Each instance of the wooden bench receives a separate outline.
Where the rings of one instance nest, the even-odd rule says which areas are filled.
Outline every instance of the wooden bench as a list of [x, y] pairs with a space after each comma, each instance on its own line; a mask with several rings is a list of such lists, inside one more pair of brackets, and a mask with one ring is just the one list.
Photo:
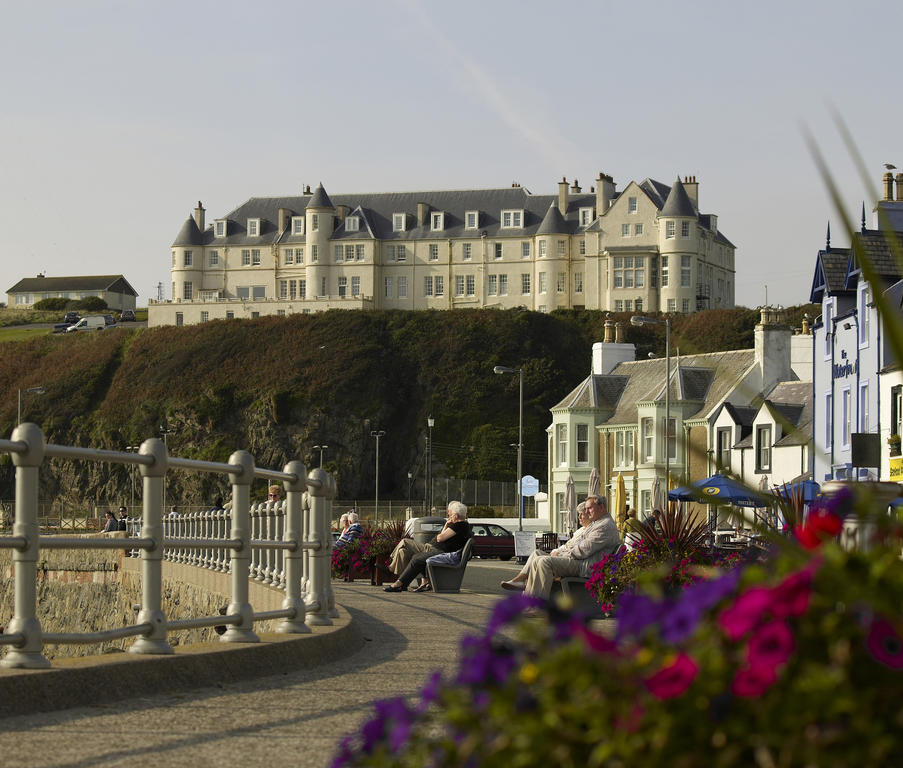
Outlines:
[[553, 584], [551, 598], [555, 599], [556, 595], [560, 594], [571, 600], [575, 611], [593, 618], [602, 618], [607, 617], [601, 607], [584, 587], [589, 579], [581, 577], [567, 576], [557, 578]]

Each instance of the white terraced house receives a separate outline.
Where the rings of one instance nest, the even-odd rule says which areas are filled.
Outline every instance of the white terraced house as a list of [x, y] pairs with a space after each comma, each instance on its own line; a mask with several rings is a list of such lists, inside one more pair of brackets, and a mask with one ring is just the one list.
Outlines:
[[207, 227], [201, 202], [182, 227], [171, 247], [172, 299], [149, 303], [149, 325], [190, 324], [216, 319], [313, 312], [334, 308], [385, 309], [525, 308], [538, 311], [575, 308], [644, 312], [686, 312], [734, 306], [735, 246], [717, 229], [717, 216], [698, 212], [698, 184], [693, 176], [669, 185], [648, 179], [617, 192], [612, 177], [601, 173], [587, 195], [576, 182], [559, 181], [558, 195], [536, 195], [516, 183], [505, 189], [328, 195], [322, 185], [299, 196], [252, 198]]

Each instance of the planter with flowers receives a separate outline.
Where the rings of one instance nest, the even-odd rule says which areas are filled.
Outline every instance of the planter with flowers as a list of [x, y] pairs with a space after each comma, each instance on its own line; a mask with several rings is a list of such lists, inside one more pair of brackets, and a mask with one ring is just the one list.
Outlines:
[[333, 766], [493, 766], [531, 765], [586, 766], [665, 765], [683, 768], [731, 766], [809, 766], [889, 765], [897, 763], [903, 747], [903, 563], [899, 557], [903, 527], [877, 503], [848, 513], [868, 518], [874, 532], [870, 551], [846, 551], [836, 541], [853, 498], [846, 489], [812, 509], [805, 523], [796, 523], [793, 537], [772, 537], [773, 555], [764, 561], [712, 572], [707, 580], [694, 581], [676, 594], [666, 594], [661, 583], [621, 595], [615, 622], [589, 623], [550, 606], [544, 620], [518, 620], [526, 606], [539, 607], [539, 602], [519, 595], [497, 605], [482, 635], [464, 640], [458, 672], [448, 678], [431, 677], [416, 700], [402, 698], [378, 703], [374, 717], [341, 745]]
[[901, 455], [901, 436], [898, 434], [891, 434], [887, 441], [889, 448], [890, 456], [897, 456]]
[[361, 536], [351, 544], [334, 548], [332, 556], [332, 573], [334, 578], [340, 578], [346, 581], [353, 581], [357, 579], [366, 579], [379, 586], [391, 575], [387, 567], [390, 554], [404, 534], [404, 523], [400, 521], [390, 521], [379, 529], [365, 523]]

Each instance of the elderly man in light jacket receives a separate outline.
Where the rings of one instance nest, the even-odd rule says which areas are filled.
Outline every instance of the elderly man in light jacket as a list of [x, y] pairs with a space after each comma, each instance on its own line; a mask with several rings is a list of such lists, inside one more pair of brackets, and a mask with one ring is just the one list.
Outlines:
[[589, 497], [584, 503], [584, 525], [564, 544], [548, 553], [538, 550], [533, 552], [520, 572], [509, 581], [502, 582], [501, 586], [507, 590], [523, 591], [528, 595], [548, 599], [555, 577], [570, 576], [590, 577], [590, 567], [607, 555], [617, 550], [620, 544], [620, 538], [615, 521], [608, 512], [607, 503], [604, 497]]

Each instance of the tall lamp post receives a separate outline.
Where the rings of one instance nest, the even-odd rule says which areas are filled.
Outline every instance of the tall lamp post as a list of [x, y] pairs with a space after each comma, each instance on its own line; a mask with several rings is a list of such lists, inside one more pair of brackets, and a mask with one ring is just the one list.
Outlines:
[[[135, 465], [133, 463], [130, 467], [131, 495], [130, 500], [129, 514], [131, 515], [134, 508], [135, 480]], [[126, 445], [126, 451], [131, 452], [138, 452], [140, 445]]]
[[656, 319], [639, 315], [630, 317], [631, 324], [635, 326], [665, 324], [666, 367], [665, 388], [665, 424], [664, 432], [665, 436], [664, 443], [665, 465], [665, 487], [664, 492], [666, 510], [668, 504], [667, 500], [670, 483], [670, 445], [669, 441], [670, 431], [670, 318]]
[[427, 419], [428, 432], [427, 445], [426, 477], [425, 500], [424, 502], [426, 507], [425, 514], [429, 514], [432, 509], [432, 471], [431, 467], [432, 459], [432, 431], [435, 421], [430, 414]]
[[370, 432], [371, 437], [374, 437], [376, 441], [375, 466], [375, 505], [374, 518], [375, 524], [378, 524], [378, 510], [379, 488], [379, 446], [380, 438], [386, 434], [384, 430], [375, 430]]
[[493, 369], [494, 374], [519, 374], [519, 433], [517, 447], [517, 465], [516, 496], [519, 522], [518, 530], [523, 531], [522, 488], [521, 490], [522, 474], [523, 440], [523, 368], [515, 368], [497, 365]]
[[[174, 430], [170, 429], [166, 424], [160, 425], [160, 433], [164, 441], [164, 445], [167, 449], [168, 453], [168, 442], [167, 438]], [[167, 501], [166, 503], [167, 489], [167, 476], [164, 474], [163, 491], [163, 515], [167, 514], [166, 509]]]
[[319, 446], [319, 444], [312, 446], [313, 450], [319, 450], [319, 467], [322, 468], [324, 459], [324, 452], [329, 446], [324, 444]]
[[23, 391], [27, 394], [43, 395], [46, 392], [43, 386], [39, 385], [39, 386], [30, 387], [23, 390], [18, 388], [18, 400], [17, 421], [17, 425], [22, 423], [22, 399]]

